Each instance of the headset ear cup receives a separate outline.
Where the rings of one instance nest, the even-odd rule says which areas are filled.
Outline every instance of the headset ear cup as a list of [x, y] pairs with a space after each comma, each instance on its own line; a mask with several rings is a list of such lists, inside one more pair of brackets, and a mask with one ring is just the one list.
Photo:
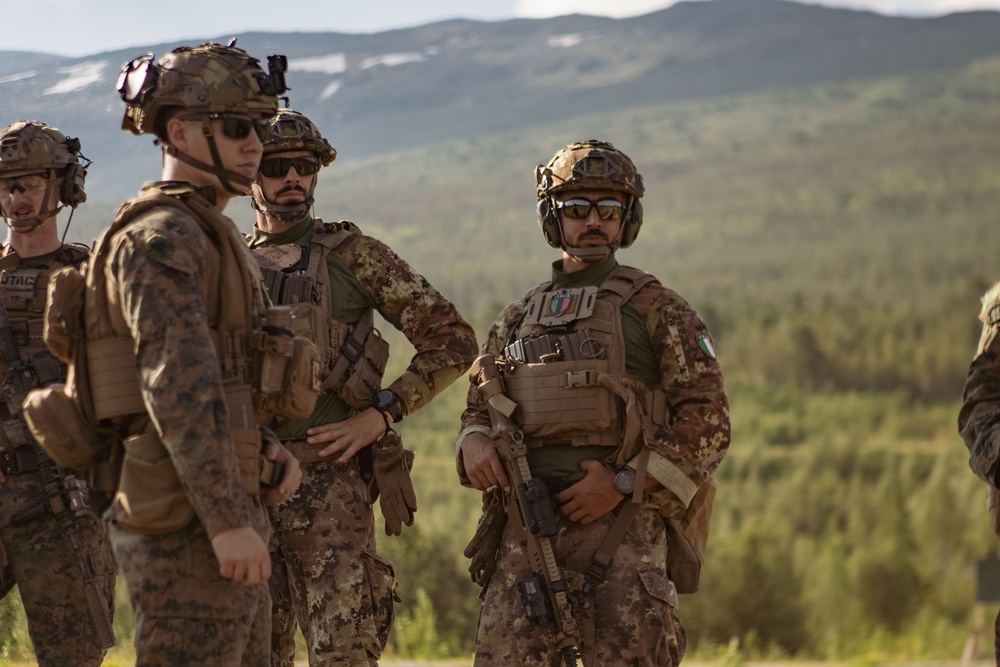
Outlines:
[[634, 197], [628, 213], [625, 218], [623, 225], [621, 248], [627, 248], [631, 246], [637, 237], [642, 224], [643, 214], [642, 204], [638, 198]]
[[546, 240], [551, 247], [557, 248], [561, 248], [561, 230], [559, 220], [552, 205], [552, 201], [550, 197], [542, 197], [537, 204], [537, 215], [539, 224]]
[[60, 189], [60, 200], [65, 204], [71, 207], [75, 208], [86, 201], [86, 195], [84, 187], [86, 173], [86, 169], [82, 166], [78, 164], [69, 164], [66, 168], [62, 178], [62, 183]]

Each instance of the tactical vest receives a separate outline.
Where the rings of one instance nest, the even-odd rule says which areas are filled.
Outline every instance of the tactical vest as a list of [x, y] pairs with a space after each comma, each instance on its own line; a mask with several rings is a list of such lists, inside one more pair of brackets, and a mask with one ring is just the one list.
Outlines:
[[524, 295], [525, 311], [521, 320], [512, 330], [502, 355], [505, 393], [518, 407], [513, 417], [521, 427], [528, 447], [598, 445], [618, 448], [615, 458], [619, 465], [636, 455], [641, 448], [643, 431], [654, 425], [666, 426], [668, 419], [666, 398], [662, 390], [626, 373], [626, 355], [621, 309], [638, 291], [655, 280], [653, 276], [629, 267], [619, 266], [598, 286], [551, 291], [551, 283], [543, 283]]
[[331, 318], [331, 290], [328, 260], [330, 253], [351, 237], [361, 233], [359, 228], [352, 222], [327, 223], [317, 220], [309, 246], [290, 244], [254, 247], [250, 250], [260, 267], [268, 293], [275, 304], [288, 306], [295, 315], [295, 333], [313, 341], [319, 347], [323, 372], [321, 390], [334, 392], [352, 408], [359, 411], [371, 407], [373, 395], [380, 389], [390, 348], [374, 325], [374, 313], [370, 308], [353, 327]]
[[[43, 269], [23, 266], [15, 253], [0, 258], [0, 295], [10, 320], [12, 334], [25, 372], [30, 377], [32, 386], [44, 386], [64, 381], [65, 369], [46, 347], [43, 338], [43, 331], [47, 286], [50, 274], [64, 266], [78, 266], [87, 258], [87, 249], [83, 246], [63, 245]], [[38, 467], [34, 440], [19, 423], [7, 428], [7, 421], [17, 419], [10, 415], [4, 415], [4, 424], [0, 431], [0, 444], [6, 445], [6, 451], [0, 454], [0, 470], [7, 474], [36, 471]], [[3, 363], [4, 374], [10, 369], [10, 364]]]
[[[229, 414], [229, 429], [239, 462], [245, 491], [251, 496], [260, 495], [261, 435], [259, 428], [271, 406], [268, 401], [282, 390], [282, 383], [299, 382], [281, 370], [276, 379], [266, 371], [272, 357], [293, 358], [292, 347], [307, 368], [299, 370], [312, 392], [312, 402], [300, 408], [310, 412], [318, 394], [318, 353], [310, 342], [281, 333], [270, 321], [284, 315], [286, 325], [291, 325], [291, 315], [269, 308], [260, 273], [234, 224], [186, 183], [169, 183], [147, 189], [121, 207], [115, 220], [97, 242], [85, 272], [57, 274], [53, 287], [62, 282], [63, 290], [50, 288], [45, 340], [68, 357], [69, 373], [65, 390], [29, 396], [25, 413], [39, 442], [50, 452], [48, 443], [63, 444], [77, 434], [46, 432], [47, 417], [60, 408], [80, 411], [82, 425], [100, 425], [106, 434], [110, 429], [123, 444], [124, 458], [117, 483], [99, 480], [96, 489], [118, 488], [115, 500], [118, 523], [144, 534], [171, 532], [188, 524], [195, 517], [166, 449], [152, 425], [142, 399], [131, 334], [119, 305], [108, 292], [105, 275], [112, 239], [138, 217], [154, 208], [177, 208], [197, 222], [210, 241], [214, 254], [206, 263], [206, 306], [213, 345], [219, 360]], [[82, 280], [85, 296], [81, 318], [82, 336], [74, 336], [72, 330], [58, 331], [65, 322], [74, 320], [73, 302], [80, 300], [73, 290]], [[86, 455], [103, 455], [97, 450]], [[49, 453], [59, 463], [56, 452]], [[77, 465], [93, 465], [80, 460]]]

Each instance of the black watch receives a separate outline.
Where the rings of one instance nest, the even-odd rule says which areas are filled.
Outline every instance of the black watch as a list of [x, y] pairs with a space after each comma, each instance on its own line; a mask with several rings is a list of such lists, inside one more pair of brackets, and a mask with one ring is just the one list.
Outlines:
[[394, 424], [400, 422], [403, 418], [400, 399], [394, 391], [390, 389], [381, 389], [375, 396], [373, 402], [374, 408], [380, 412], [386, 413], [391, 417]]
[[631, 496], [634, 492], [636, 479], [635, 471], [626, 466], [614, 470], [614, 489], [625, 497]]

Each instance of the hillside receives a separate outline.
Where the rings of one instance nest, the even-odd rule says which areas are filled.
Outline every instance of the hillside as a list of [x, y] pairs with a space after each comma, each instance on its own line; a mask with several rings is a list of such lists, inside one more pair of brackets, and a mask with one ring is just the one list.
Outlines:
[[[258, 57], [277, 52], [290, 56], [291, 105], [312, 116], [330, 135], [345, 162], [453, 139], [472, 139], [529, 127], [547, 118], [575, 119], [597, 113], [619, 114], [655, 104], [956, 67], [1000, 51], [1000, 14], [989, 12], [917, 20], [773, 0], [715, 0], [711, 2], [685, 2], [646, 16], [620, 20], [582, 16], [494, 22], [452, 21], [370, 35], [326, 33], [240, 34], [238, 44]], [[5, 117], [43, 119], [83, 139], [84, 152], [96, 161], [90, 176], [92, 200], [117, 200], [131, 194], [155, 169], [148, 138], [137, 138], [118, 130], [123, 107], [113, 87], [121, 64], [147, 50], [161, 56], [175, 44], [106, 52], [78, 59], [0, 51], [0, 85]], [[205, 35], [205, 39], [227, 41], [232, 35]]]

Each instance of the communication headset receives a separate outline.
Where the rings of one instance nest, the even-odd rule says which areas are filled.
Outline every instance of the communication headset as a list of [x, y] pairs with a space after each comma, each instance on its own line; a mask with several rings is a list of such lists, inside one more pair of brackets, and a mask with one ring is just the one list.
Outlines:
[[[544, 237], [550, 246], [556, 248], [563, 248], [561, 223], [554, 207], [554, 198], [550, 195], [537, 200], [537, 215]], [[642, 224], [643, 212], [641, 201], [636, 196], [628, 195], [627, 210], [623, 216], [622, 227], [620, 233], [620, 244], [616, 247], [625, 248], [630, 247], [637, 237]]]

